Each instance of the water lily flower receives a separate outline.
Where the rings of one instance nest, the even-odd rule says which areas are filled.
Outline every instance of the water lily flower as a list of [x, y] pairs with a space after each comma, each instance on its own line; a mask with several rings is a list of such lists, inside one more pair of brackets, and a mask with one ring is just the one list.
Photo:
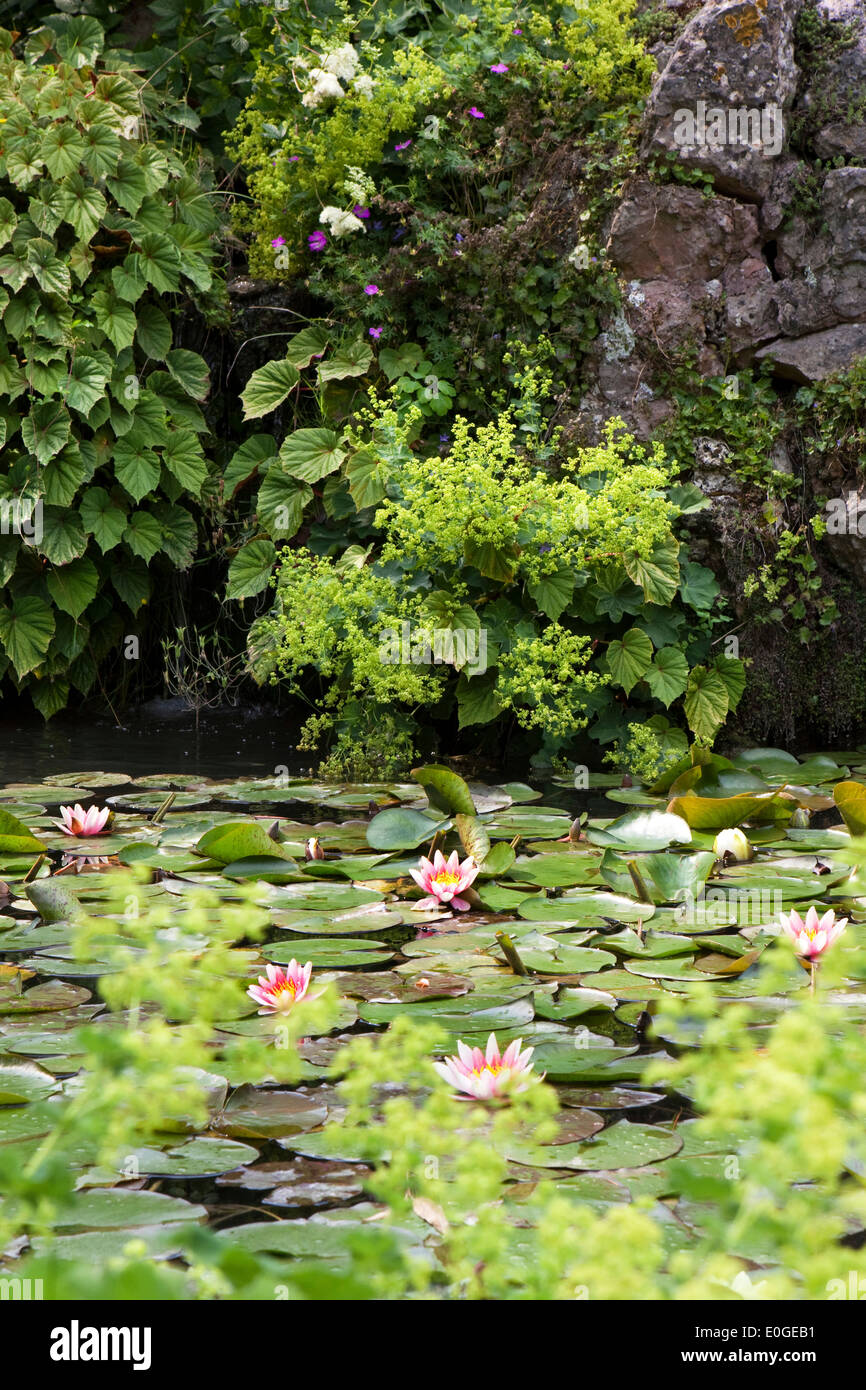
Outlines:
[[374, 296], [380, 292], [379, 287], [376, 285], [371, 283], [364, 286], [364, 293], [369, 296]]
[[509, 71], [508, 65], [501, 62], [495, 64], [490, 66], [489, 70], [496, 74], [503, 74]]
[[321, 230], [317, 230], [307, 236], [308, 245], [311, 251], [318, 252], [324, 250], [327, 245], [327, 236]]
[[307, 962], [303, 967], [293, 958], [284, 972], [281, 967], [270, 964], [266, 965], [266, 976], [260, 976], [257, 984], [249, 987], [246, 993], [261, 1006], [257, 1012], [262, 1015], [287, 1012], [307, 994], [312, 970], [312, 962]]
[[286, 245], [286, 239], [281, 235], [271, 240], [271, 246], [276, 249], [280, 248]]
[[484, 1054], [479, 1047], [472, 1048], [458, 1039], [458, 1055], [432, 1064], [439, 1075], [451, 1086], [463, 1095], [481, 1099], [498, 1098], [527, 1089], [530, 1080], [532, 1047], [521, 1050], [522, 1039], [514, 1040], [501, 1055], [495, 1034], [491, 1032]]
[[848, 918], [836, 920], [834, 910], [828, 909], [820, 919], [814, 905], [809, 908], [804, 921], [794, 909], [788, 914], [780, 914], [781, 926], [792, 942], [798, 955], [810, 962], [814, 962], [839, 938], [847, 924]]
[[723, 859], [725, 855], [730, 855], [737, 862], [746, 862], [754, 858], [754, 850], [749, 840], [741, 829], [726, 829], [718, 833], [713, 842], [713, 851], [717, 859]]
[[54, 822], [65, 834], [78, 837], [101, 835], [111, 813], [109, 808], [103, 808], [91, 807], [85, 812], [82, 806], [76, 802], [74, 807], [60, 806], [61, 821]]
[[468, 114], [477, 119], [484, 119], [485, 117], [484, 113], [474, 106], [469, 108]]
[[472, 857], [467, 857], [461, 865], [456, 849], [447, 861], [441, 851], [436, 850], [433, 861], [421, 856], [419, 868], [410, 871], [415, 882], [429, 895], [412, 905], [414, 910], [424, 910], [447, 904], [460, 911], [469, 910], [469, 904], [458, 895], [473, 882], [478, 872], [478, 867]]

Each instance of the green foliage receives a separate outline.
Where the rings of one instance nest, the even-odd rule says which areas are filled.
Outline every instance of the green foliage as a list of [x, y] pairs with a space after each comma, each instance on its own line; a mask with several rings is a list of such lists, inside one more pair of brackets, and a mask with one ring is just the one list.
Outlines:
[[172, 347], [172, 315], [179, 295], [212, 309], [220, 302], [212, 265], [211, 235], [218, 228], [206, 184], [173, 149], [145, 138], [147, 111], [140, 75], [103, 51], [103, 32], [94, 19], [59, 17], [30, 36], [23, 60], [13, 54], [11, 34], [0, 32], [0, 123], [4, 132], [0, 163], [0, 386], [4, 401], [0, 423], [5, 444], [0, 499], [4, 512], [0, 573], [7, 595], [0, 611], [0, 671], [29, 694], [46, 718], [65, 705], [71, 688], [87, 693], [105, 656], [117, 647], [126, 625], [119, 604], [135, 619], [150, 597], [155, 572], [189, 567], [198, 544], [198, 517], [189, 504], [203, 506], [210, 469], [199, 437], [207, 431], [199, 403], [208, 392], [208, 368], [197, 353]]
[[[251, 668], [259, 681], [279, 682], [317, 704], [311, 731], [320, 737], [335, 720], [350, 723], [339, 731], [348, 739], [359, 732], [357, 710], [373, 725], [387, 709], [444, 717], [455, 707], [461, 729], [505, 719], [507, 711], [555, 752], [586, 726], [603, 743], [622, 735], [629, 721], [625, 697], [667, 709], [682, 698], [692, 731], [710, 742], [743, 690], [740, 664], [720, 657], [709, 671], [689, 664], [704, 653], [717, 589], [710, 572], [682, 561], [672, 526], [682, 506], [695, 502], [687, 488], [676, 501], [662, 447], [643, 448], [612, 422], [604, 442], [551, 469], [544, 433], [522, 433], [518, 422], [535, 416], [537, 377], [528, 370], [525, 395], [489, 425], [476, 427], [457, 417], [447, 453], [428, 455], [411, 447], [420, 412], [371, 397], [371, 406], [329, 444], [329, 482], [322, 495], [339, 524], [357, 507], [358, 544], [341, 549], [339, 529], [316, 528], [305, 547], [283, 551], [277, 577], [277, 601], [272, 614], [255, 622], [250, 635]], [[283, 445], [281, 460], [271, 464], [259, 500], [274, 469], [299, 476]], [[262, 553], [262, 585], [269, 557]]]

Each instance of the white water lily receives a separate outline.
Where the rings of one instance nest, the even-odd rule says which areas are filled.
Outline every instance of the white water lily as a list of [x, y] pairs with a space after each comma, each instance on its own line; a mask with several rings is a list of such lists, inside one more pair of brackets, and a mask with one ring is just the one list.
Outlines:
[[717, 859], [721, 859], [728, 853], [736, 862], [746, 862], [754, 858], [754, 850], [749, 840], [741, 829], [726, 829], [718, 833], [713, 842], [713, 851]]
[[345, 96], [345, 92], [335, 74], [315, 67], [309, 74], [313, 84], [312, 88], [306, 92], [302, 98], [302, 105], [309, 108], [314, 108], [328, 98], [341, 98]]
[[365, 230], [363, 222], [351, 212], [332, 206], [326, 206], [320, 213], [319, 221], [329, 226], [332, 234], [336, 239], [359, 230]]
[[359, 61], [359, 56], [356, 50], [352, 45], [347, 43], [327, 54], [322, 60], [322, 67], [344, 81], [349, 81], [354, 77]]

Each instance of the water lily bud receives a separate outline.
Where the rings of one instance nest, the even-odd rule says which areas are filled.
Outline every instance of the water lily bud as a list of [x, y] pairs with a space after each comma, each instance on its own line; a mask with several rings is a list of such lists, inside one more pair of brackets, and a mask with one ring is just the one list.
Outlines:
[[312, 837], [305, 843], [305, 859], [309, 861], [325, 859], [325, 853], [319, 841], [316, 837]]
[[713, 845], [713, 851], [718, 859], [722, 859], [726, 855], [730, 855], [736, 862], [746, 862], [754, 858], [754, 851], [746, 835], [739, 829], [727, 829], [720, 832], [715, 838]]
[[798, 806], [795, 810], [791, 818], [790, 824], [792, 828], [808, 828], [810, 823], [810, 810]]

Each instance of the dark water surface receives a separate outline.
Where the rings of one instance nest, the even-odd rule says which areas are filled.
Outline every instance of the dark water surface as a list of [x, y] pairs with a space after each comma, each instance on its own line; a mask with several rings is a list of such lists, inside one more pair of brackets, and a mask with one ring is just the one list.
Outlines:
[[125, 773], [133, 777], [165, 772], [186, 773], [216, 778], [273, 775], [278, 767], [285, 767], [291, 775], [306, 775], [314, 756], [296, 752], [297, 724], [276, 709], [226, 709], [202, 714], [197, 730], [194, 712], [176, 709], [173, 702], [156, 702], [124, 717], [120, 726], [108, 716], [89, 718], [81, 715], [59, 716], [46, 724], [39, 716], [3, 718], [0, 710], [0, 783], [41, 780], [63, 773], [98, 771]]

